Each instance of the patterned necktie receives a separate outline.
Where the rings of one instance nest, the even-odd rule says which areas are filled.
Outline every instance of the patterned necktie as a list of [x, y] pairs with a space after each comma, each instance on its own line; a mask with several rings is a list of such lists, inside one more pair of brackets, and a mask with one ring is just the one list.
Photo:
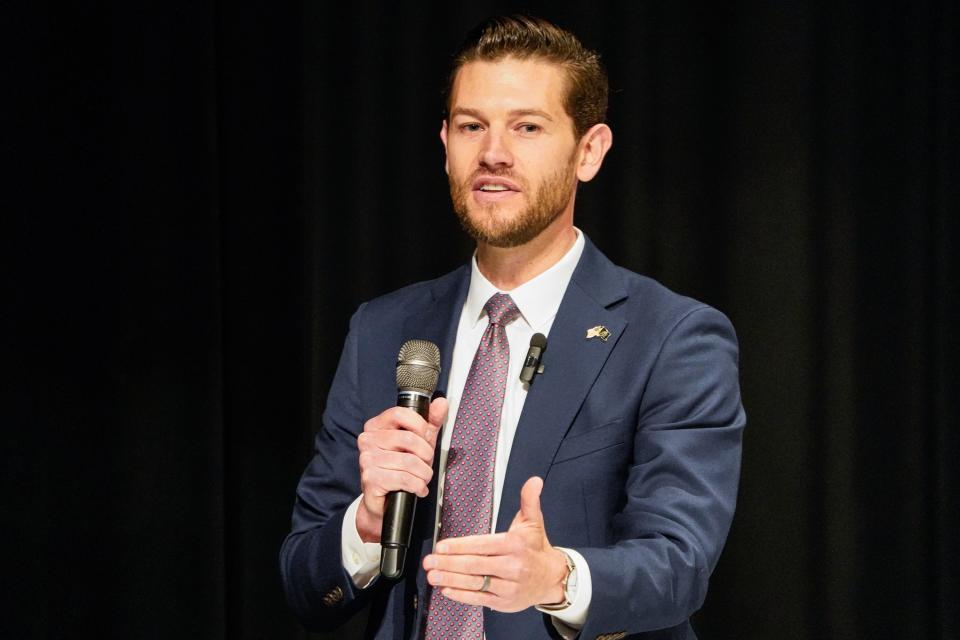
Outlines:
[[[485, 306], [489, 322], [470, 368], [461, 398], [447, 458], [438, 539], [490, 533], [492, 518], [495, 455], [509, 363], [509, 348], [505, 327], [520, 314], [510, 295], [497, 293], [490, 298]], [[446, 598], [438, 591], [433, 591], [428, 609], [425, 639], [430, 640], [481, 640], [483, 636], [483, 620], [482, 607], [463, 604]]]

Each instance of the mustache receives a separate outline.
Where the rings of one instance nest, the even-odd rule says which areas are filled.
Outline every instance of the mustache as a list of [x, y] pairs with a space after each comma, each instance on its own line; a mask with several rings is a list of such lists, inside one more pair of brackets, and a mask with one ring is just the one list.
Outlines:
[[490, 168], [478, 169], [473, 172], [461, 183], [464, 187], [468, 187], [474, 183], [474, 181], [481, 177], [498, 177], [511, 180], [519, 185], [525, 190], [528, 186], [523, 177], [515, 173], [512, 169], [504, 167], [498, 168]]

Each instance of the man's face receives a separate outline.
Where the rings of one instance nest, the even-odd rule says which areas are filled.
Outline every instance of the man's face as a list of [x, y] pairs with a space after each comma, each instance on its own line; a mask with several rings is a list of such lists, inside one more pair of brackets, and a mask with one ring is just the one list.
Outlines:
[[568, 214], [571, 220], [577, 178], [578, 146], [573, 131], [573, 121], [564, 109], [565, 73], [561, 67], [550, 62], [534, 59], [521, 60], [510, 57], [495, 62], [477, 61], [466, 64], [457, 73], [450, 99], [450, 115], [441, 132], [447, 155], [446, 166], [454, 208], [463, 226], [477, 241], [500, 247], [518, 246], [532, 240], [561, 215]]

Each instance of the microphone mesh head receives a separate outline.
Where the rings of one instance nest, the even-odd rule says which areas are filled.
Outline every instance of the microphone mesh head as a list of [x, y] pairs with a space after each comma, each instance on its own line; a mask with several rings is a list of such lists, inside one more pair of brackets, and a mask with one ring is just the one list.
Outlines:
[[399, 353], [396, 375], [398, 389], [419, 391], [432, 396], [436, 388], [440, 371], [440, 353], [438, 347], [430, 341], [414, 339], [408, 341], [403, 344]]

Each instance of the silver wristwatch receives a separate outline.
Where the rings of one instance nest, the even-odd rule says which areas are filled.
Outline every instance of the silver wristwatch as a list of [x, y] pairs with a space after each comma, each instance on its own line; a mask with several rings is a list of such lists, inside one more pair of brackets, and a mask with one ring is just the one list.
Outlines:
[[562, 549], [558, 549], [563, 555], [565, 559], [567, 567], [567, 573], [563, 581], [564, 601], [554, 604], [539, 604], [537, 608], [548, 611], [556, 611], [564, 609], [571, 605], [575, 597], [577, 590], [577, 573], [576, 566], [571, 556]]

